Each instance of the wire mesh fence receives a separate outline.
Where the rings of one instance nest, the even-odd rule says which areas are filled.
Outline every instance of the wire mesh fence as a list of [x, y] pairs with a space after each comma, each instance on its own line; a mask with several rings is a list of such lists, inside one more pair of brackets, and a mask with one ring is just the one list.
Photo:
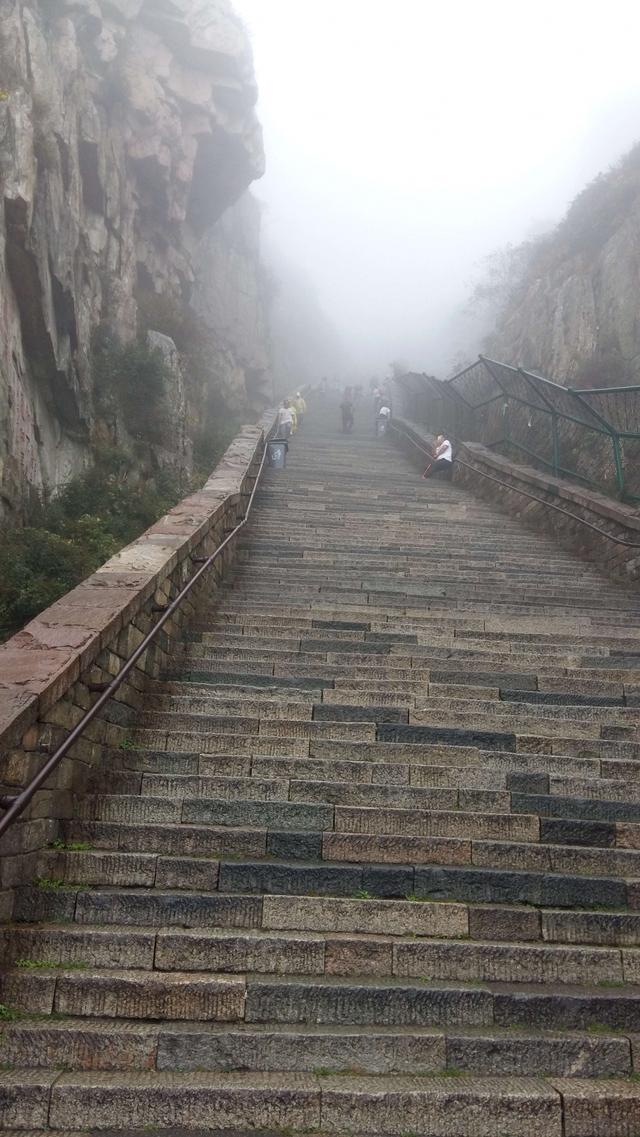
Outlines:
[[445, 381], [412, 372], [398, 379], [405, 416], [427, 427], [433, 434], [443, 432], [460, 441], [475, 441], [514, 459], [525, 460], [558, 476], [570, 478], [624, 500], [640, 501], [640, 386], [577, 390], [553, 382], [537, 374], [480, 355], [477, 362]]

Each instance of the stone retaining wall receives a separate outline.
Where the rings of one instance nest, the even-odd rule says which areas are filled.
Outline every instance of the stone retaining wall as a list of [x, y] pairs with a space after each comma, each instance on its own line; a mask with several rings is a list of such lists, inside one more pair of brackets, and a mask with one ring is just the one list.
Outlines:
[[[258, 425], [243, 427], [202, 489], [183, 500], [142, 535], [0, 647], [0, 793], [14, 793], [26, 784], [99, 696], [91, 686], [110, 682], [159, 618], [152, 606], [167, 605], [197, 569], [192, 559], [209, 555], [242, 517], [262, 453], [264, 437], [273, 423], [273, 414], [266, 414]], [[59, 820], [71, 815], [73, 794], [108, 786], [109, 770], [123, 766], [128, 745], [128, 728], [144, 700], [149, 682], [159, 677], [171, 643], [179, 638], [200, 603], [211, 596], [235, 553], [233, 541], [164, 627], [110, 702], [89, 726], [27, 810], [0, 841], [0, 919], [10, 919], [15, 886], [37, 877], [41, 853], [56, 838]]]
[[[453, 449], [457, 457], [474, 468], [506, 482], [508, 486], [498, 485], [455, 461], [454, 466], [454, 482], [468, 488], [474, 495], [497, 505], [532, 528], [555, 536], [560, 544], [588, 560], [597, 563], [607, 574], [626, 583], [636, 581], [640, 576], [640, 510], [568, 481], [554, 477], [531, 467], [518, 464], [475, 443], [464, 443]], [[636, 549], [625, 547], [538, 502], [531, 501], [517, 490], [523, 490], [562, 508], [615, 536], [638, 545]], [[417, 424], [396, 418], [395, 422], [410, 434], [416, 442], [431, 448], [435, 445], [434, 436]], [[392, 432], [392, 436], [417, 466], [424, 467], [428, 459], [403, 435]]]

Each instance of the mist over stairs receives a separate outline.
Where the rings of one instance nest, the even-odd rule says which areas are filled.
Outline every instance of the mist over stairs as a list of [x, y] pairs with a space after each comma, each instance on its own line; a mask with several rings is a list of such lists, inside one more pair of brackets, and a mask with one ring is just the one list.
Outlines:
[[98, 768], [88, 793], [77, 793], [50, 849], [39, 856], [33, 883], [18, 883], [12, 921], [2, 926], [0, 1118], [7, 1130], [63, 1133], [220, 1131], [454, 1137], [625, 1137], [640, 1131], [637, 1040], [640, 1035], [640, 673], [639, 596], [455, 484], [425, 480], [388, 438], [375, 438], [370, 403], [358, 403], [354, 435], [340, 434], [338, 406], [316, 397], [290, 447], [287, 468], [264, 473], [251, 520], [222, 586], [201, 601], [121, 740], [116, 761]]

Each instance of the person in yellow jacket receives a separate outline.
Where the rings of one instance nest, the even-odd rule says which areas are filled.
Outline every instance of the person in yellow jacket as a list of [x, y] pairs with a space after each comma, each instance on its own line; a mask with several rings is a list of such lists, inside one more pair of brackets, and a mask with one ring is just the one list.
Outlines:
[[293, 400], [293, 403], [297, 413], [297, 420], [298, 426], [302, 427], [304, 416], [306, 412], [306, 401], [299, 390]]
[[289, 400], [289, 409], [292, 415], [292, 422], [291, 433], [293, 434], [296, 432], [298, 424], [298, 418], [296, 405], [294, 400]]

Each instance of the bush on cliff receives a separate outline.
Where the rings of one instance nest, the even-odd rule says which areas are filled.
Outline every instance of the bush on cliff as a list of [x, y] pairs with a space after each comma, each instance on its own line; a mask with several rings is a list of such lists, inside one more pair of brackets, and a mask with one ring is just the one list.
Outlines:
[[11, 530], [4, 536], [0, 553], [0, 639], [8, 637], [101, 565], [121, 547], [133, 540], [181, 497], [185, 488], [169, 475], [161, 473], [151, 485], [135, 481], [130, 459], [118, 450], [100, 452], [94, 466], [72, 482], [52, 501], [36, 500], [31, 506], [24, 526]]
[[148, 345], [144, 336], [124, 344], [102, 327], [94, 335], [92, 346], [92, 367], [98, 410], [103, 417], [115, 416], [119, 411], [127, 431], [136, 440], [163, 445], [169, 440], [172, 428], [167, 392], [171, 377], [161, 351]]

